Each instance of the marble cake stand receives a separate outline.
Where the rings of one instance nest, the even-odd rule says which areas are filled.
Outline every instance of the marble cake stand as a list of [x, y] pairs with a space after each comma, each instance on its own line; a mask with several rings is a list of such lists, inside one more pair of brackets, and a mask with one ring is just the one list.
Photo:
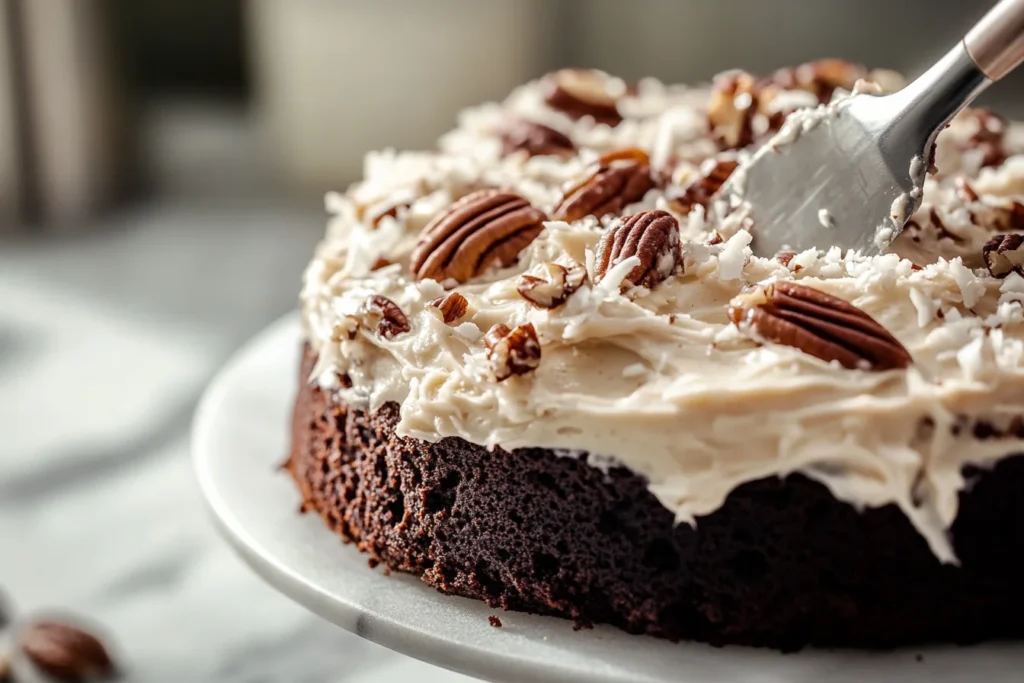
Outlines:
[[[605, 627], [575, 632], [565, 620], [494, 610], [477, 601], [443, 595], [414, 578], [369, 569], [365, 557], [330, 534], [316, 517], [297, 514], [298, 497], [290, 481], [277, 470], [287, 450], [287, 431], [300, 351], [298, 319], [289, 315], [255, 338], [226, 365], [209, 387], [197, 410], [193, 438], [194, 461], [201, 487], [223, 534], [247, 563], [270, 584], [319, 615], [366, 638], [420, 660], [486, 680], [516, 683], [523, 681], [609, 683], [672, 681], [686, 683], [878, 682], [927, 683], [1021, 681], [1024, 669], [1024, 646], [1010, 644], [916, 649], [886, 653], [807, 651], [790, 655], [739, 647], [717, 649], [699, 644], [674, 644]], [[491, 628], [487, 617], [498, 614], [504, 627]]]

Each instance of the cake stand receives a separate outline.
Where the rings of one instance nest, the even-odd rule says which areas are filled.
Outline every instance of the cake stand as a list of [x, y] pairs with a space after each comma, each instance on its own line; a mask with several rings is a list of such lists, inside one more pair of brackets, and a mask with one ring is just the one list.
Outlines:
[[[596, 683], [654, 682], [705, 683], [882, 682], [929, 683], [1021, 681], [1024, 674], [1024, 646], [1006, 643], [969, 647], [918, 648], [886, 653], [811, 650], [785, 655], [771, 651], [737, 647], [717, 648], [695, 643], [675, 644], [602, 626], [576, 632], [567, 620], [494, 610], [478, 601], [443, 595], [413, 577], [369, 569], [366, 557], [328, 532], [316, 516], [297, 514], [299, 499], [290, 479], [278, 470], [287, 452], [290, 412], [295, 393], [300, 349], [298, 318], [291, 315], [270, 327], [242, 349], [214, 379], [197, 409], [193, 437], [194, 461], [201, 487], [222, 532], [245, 561], [270, 584], [319, 615], [363, 637], [420, 660], [486, 680], [513, 683], [528, 681]], [[490, 615], [500, 616], [502, 628], [489, 626]]]

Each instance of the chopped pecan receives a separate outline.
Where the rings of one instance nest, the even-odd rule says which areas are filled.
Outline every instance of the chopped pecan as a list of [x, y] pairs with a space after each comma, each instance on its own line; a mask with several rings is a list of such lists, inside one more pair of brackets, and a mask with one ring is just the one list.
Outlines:
[[652, 289], [668, 277], [680, 262], [680, 235], [677, 221], [670, 213], [658, 210], [651, 210], [629, 216], [603, 234], [598, 245], [595, 261], [595, 280], [599, 281], [605, 277], [609, 269], [626, 258], [637, 256], [641, 262], [624, 277], [623, 286], [627, 283]]
[[1024, 205], [1020, 202], [1011, 200], [1008, 204], [1000, 204], [980, 203], [975, 205], [970, 212], [972, 223], [976, 226], [989, 231], [1002, 232], [1024, 231]]
[[411, 206], [411, 201], [395, 203], [385, 208], [379, 209], [373, 213], [370, 223], [374, 229], [378, 228], [382, 220], [386, 217], [397, 218], [399, 211], [407, 209]]
[[370, 270], [373, 271], [379, 270], [393, 264], [391, 263], [393, 262], [382, 256], [377, 258], [371, 266]]
[[441, 282], [451, 279], [463, 284], [493, 266], [507, 267], [516, 261], [520, 252], [540, 234], [546, 217], [543, 212], [531, 206], [527, 200], [512, 192], [489, 189], [475, 192], [460, 199], [432, 220], [423, 230], [411, 257], [411, 269], [417, 280], [431, 278]]
[[411, 328], [408, 318], [398, 305], [390, 299], [381, 295], [371, 295], [364, 303], [363, 307], [371, 325], [375, 321], [377, 331], [380, 336], [391, 340], [398, 335], [409, 332]]
[[835, 361], [848, 369], [881, 370], [905, 368], [913, 362], [910, 354], [898, 340], [868, 314], [844, 300], [807, 286], [789, 282], [777, 282], [769, 286], [757, 297], [730, 308], [729, 317], [733, 322], [746, 328], [756, 337], [766, 341], [793, 347], [827, 362]]
[[969, 108], [959, 115], [974, 121], [976, 125], [976, 130], [967, 140], [967, 149], [976, 149], [982, 152], [981, 166], [985, 167], [1000, 166], [1008, 157], [1005, 141], [1007, 129], [1007, 122], [1005, 118], [985, 108]]
[[599, 218], [605, 215], [619, 213], [628, 205], [639, 201], [655, 186], [648, 157], [642, 150], [630, 149], [607, 154], [600, 159], [597, 169], [589, 176], [569, 189], [565, 194], [555, 212], [555, 219], [572, 222], [589, 215]]
[[520, 119], [516, 119], [508, 123], [502, 131], [501, 136], [505, 155], [509, 155], [521, 150], [526, 151], [529, 156], [552, 155], [568, 155], [575, 152], [575, 146], [570, 138], [564, 134], [550, 127], [537, 123]]
[[29, 625], [20, 632], [18, 638], [20, 647], [25, 656], [36, 668], [55, 679], [72, 681], [111, 676], [115, 670], [113, 662], [103, 643], [95, 636], [76, 626], [53, 621], [39, 621]]
[[711, 135], [720, 148], [727, 149], [743, 148], [752, 144], [755, 140], [754, 119], [758, 112], [758, 83], [756, 77], [744, 72], [733, 71], [721, 74], [715, 78], [706, 116]]
[[725, 183], [738, 166], [738, 161], [731, 159], [711, 159], [706, 166], [702, 166], [702, 175], [688, 184], [680, 195], [671, 197], [667, 200], [671, 207], [678, 213], [685, 216], [697, 205], [707, 208], [712, 199]]
[[1024, 234], [1014, 234], [999, 235], [989, 240], [983, 247], [982, 253], [984, 261], [989, 272], [995, 278], [1005, 278], [1012, 272], [1024, 275]]
[[555, 263], [548, 262], [541, 265], [541, 276], [525, 274], [520, 277], [516, 287], [521, 296], [537, 308], [552, 309], [562, 305], [585, 281], [587, 276], [585, 268], [581, 265], [574, 262], [568, 267]]
[[964, 177], [956, 177], [955, 184], [956, 193], [962, 202], [967, 203], [978, 201], [979, 196]]
[[430, 305], [439, 309], [445, 323], [450, 325], [456, 322], [464, 316], [468, 309], [468, 302], [464, 296], [458, 292], [451, 292], [446, 295], [432, 301]]
[[608, 78], [597, 71], [582, 69], [562, 69], [542, 78], [542, 89], [545, 102], [551, 108], [562, 112], [576, 120], [590, 116], [595, 122], [614, 127], [623, 121], [618, 109], [616, 99], [608, 92]]
[[949, 230], [941, 216], [936, 208], [932, 207], [929, 212], [929, 221], [931, 225], [935, 230], [939, 239], [948, 239], [955, 243], [961, 243], [965, 240], [955, 233]]
[[525, 375], [540, 366], [541, 348], [534, 326], [528, 323], [517, 327], [513, 330], [503, 324], [497, 324], [490, 329], [484, 338], [488, 359], [497, 381], [502, 381], [514, 375]]
[[796, 255], [796, 253], [792, 251], [780, 251], [774, 257], [779, 263], [788, 268], [791, 261]]
[[815, 94], [821, 103], [828, 103], [836, 89], [852, 90], [857, 80], [868, 78], [868, 71], [864, 66], [839, 59], [821, 59], [794, 67], [780, 69], [772, 76], [772, 82], [786, 90], [803, 90]]

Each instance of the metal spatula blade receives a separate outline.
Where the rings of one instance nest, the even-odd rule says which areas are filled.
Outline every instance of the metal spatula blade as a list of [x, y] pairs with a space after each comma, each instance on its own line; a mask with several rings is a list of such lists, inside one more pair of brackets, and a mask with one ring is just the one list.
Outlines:
[[726, 183], [723, 193], [748, 203], [754, 223], [752, 248], [757, 255], [769, 257], [779, 252], [838, 246], [872, 255], [885, 250], [920, 204], [921, 190], [938, 133], [952, 117], [992, 83], [1016, 67], [1024, 57], [1024, 0], [1001, 0], [957, 46], [919, 78], [898, 93], [881, 97], [860, 94], [813, 112], [799, 112]]

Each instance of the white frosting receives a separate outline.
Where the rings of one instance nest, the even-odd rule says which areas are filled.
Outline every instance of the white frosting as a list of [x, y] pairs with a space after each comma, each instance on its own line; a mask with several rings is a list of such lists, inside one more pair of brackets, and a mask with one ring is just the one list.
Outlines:
[[[408, 258], [422, 226], [457, 197], [480, 185], [511, 188], [548, 213], [603, 150], [640, 146], [678, 183], [695, 177], [701, 161], [716, 152], [702, 123], [708, 91], [646, 81], [619, 105], [626, 119], [616, 128], [570, 119], [545, 107], [536, 82], [516, 90], [506, 102], [468, 109], [436, 153], [382, 151], [367, 156], [364, 181], [327, 202], [334, 219], [305, 275], [302, 302], [307, 337], [320, 358], [311, 380], [370, 410], [394, 400], [401, 409], [400, 434], [429, 441], [452, 435], [486, 446], [554, 448], [571, 455], [585, 450], [646, 477], [655, 496], [683, 522], [715, 511], [734, 487], [759, 478], [801, 472], [827, 485], [837, 497], [862, 507], [898, 504], [943, 561], [956, 561], [945, 533], [955, 519], [964, 463], [989, 464], [1024, 446], [1013, 439], [976, 440], [962, 425], [981, 419], [1002, 427], [1024, 412], [1024, 280], [1016, 274], [1000, 282], [980, 270], [980, 247], [991, 234], [975, 225], [979, 214], [1024, 196], [1024, 157], [1012, 158], [999, 168], [983, 170], [971, 184], [981, 199], [966, 206], [949, 175], [927, 179], [916, 229], [903, 232], [893, 248], [919, 265], [892, 253], [870, 258], [811, 250], [795, 255], [788, 265], [751, 255], [745, 216], [735, 210], [723, 220], [699, 207], [681, 219], [684, 270], [653, 289], [620, 292], [619, 283], [637, 261], [626, 258], [593, 285], [593, 253], [607, 220], [551, 221], [511, 268], [489, 273], [457, 288], [470, 302], [465, 317], [450, 327], [429, 303], [446, 291], [439, 283], [411, 279]], [[791, 278], [848, 300], [873, 316], [906, 346], [916, 362], [908, 371], [864, 372], [828, 364], [787, 346], [755, 343], [727, 320], [728, 301], [752, 286]], [[496, 383], [486, 358], [482, 335], [497, 322], [511, 326], [532, 322], [543, 347], [537, 371]], [[518, 275], [551, 261], [585, 263], [592, 276], [563, 306], [550, 311], [531, 306], [516, 291]], [[524, 117], [566, 132], [581, 150], [575, 158], [502, 156], [497, 131], [510, 114]], [[395, 300], [409, 318], [411, 331], [386, 340], [360, 324], [362, 303], [373, 293]], [[634, 209], [671, 207], [661, 190], [652, 190]], [[937, 235], [929, 218], [933, 207], [942, 212], [944, 229], [957, 240]], [[408, 205], [372, 226], [371, 217], [399, 203]], [[380, 256], [393, 265], [370, 271]], [[713, 230], [725, 241], [708, 246]], [[337, 381], [340, 374], [349, 376], [350, 388]]]

